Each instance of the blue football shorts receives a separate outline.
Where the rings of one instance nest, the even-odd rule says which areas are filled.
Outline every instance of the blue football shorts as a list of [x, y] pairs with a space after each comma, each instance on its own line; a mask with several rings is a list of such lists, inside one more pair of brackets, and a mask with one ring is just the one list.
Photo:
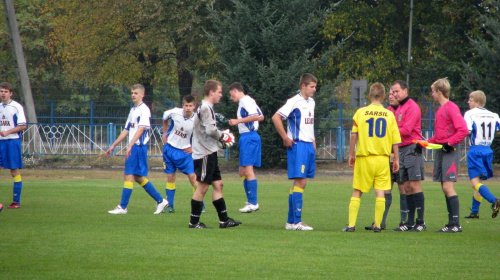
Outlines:
[[312, 142], [305, 142], [299, 141], [292, 145], [292, 147], [287, 149], [287, 159], [288, 179], [303, 178], [314, 178], [315, 174], [315, 152], [314, 147]]
[[239, 167], [246, 166], [250, 166], [261, 167], [261, 149], [262, 151], [261, 143], [261, 139], [257, 132], [254, 131], [250, 132], [242, 133], [239, 139], [238, 145], [239, 145]]
[[163, 148], [163, 152], [164, 172], [167, 174], [174, 174], [177, 168], [181, 172], [187, 175], [194, 173], [194, 165], [192, 155], [187, 153], [180, 149], [174, 147], [167, 143]]
[[138, 145], [134, 144], [131, 150], [131, 155], [126, 159], [125, 164], [125, 169], [124, 173], [125, 175], [148, 176], [147, 150], [148, 145]]

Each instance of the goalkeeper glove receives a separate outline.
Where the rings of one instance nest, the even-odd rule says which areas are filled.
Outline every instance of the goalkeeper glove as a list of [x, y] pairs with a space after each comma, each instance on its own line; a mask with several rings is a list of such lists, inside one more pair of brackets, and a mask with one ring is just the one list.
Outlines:
[[225, 129], [227, 130], [222, 131], [222, 134], [219, 140], [221, 142], [225, 144], [227, 148], [232, 146], [233, 145], [235, 141], [235, 137], [234, 136], [229, 130], [230, 129]]

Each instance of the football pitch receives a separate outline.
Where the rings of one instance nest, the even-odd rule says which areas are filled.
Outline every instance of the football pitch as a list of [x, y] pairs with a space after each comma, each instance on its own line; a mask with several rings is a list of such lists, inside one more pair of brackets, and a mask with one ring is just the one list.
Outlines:
[[[260, 211], [249, 214], [238, 213], [238, 209], [244, 205], [245, 198], [241, 181], [236, 174], [223, 173], [225, 198], [229, 216], [244, 223], [237, 228], [217, 229], [218, 218], [210, 199], [206, 200], [207, 211], [200, 220], [214, 229], [188, 229], [192, 190], [184, 174], [177, 174], [177, 189], [174, 214], [153, 215], [155, 203], [136, 183], [126, 215], [111, 215], [106, 212], [119, 204], [123, 183], [122, 170], [23, 170], [22, 208], [17, 210], [5, 209], [12, 199], [12, 180], [8, 171], [2, 170], [0, 182], [0, 203], [5, 204], [0, 216], [0, 279], [404, 279], [500, 279], [500, 218], [492, 219], [490, 204], [483, 200], [480, 219], [470, 220], [463, 219], [470, 211], [472, 191], [466, 177], [454, 186], [460, 198], [462, 233], [454, 234], [434, 233], [448, 221], [444, 196], [439, 185], [428, 178], [423, 184], [426, 202], [426, 215], [427, 231], [418, 233], [384, 231], [379, 234], [364, 230], [364, 226], [372, 223], [374, 212], [374, 192], [362, 196], [356, 231], [352, 233], [340, 232], [348, 220], [348, 205], [352, 191], [350, 177], [320, 175], [309, 181], [304, 194], [303, 221], [315, 228], [312, 232], [289, 231], [284, 230], [288, 206], [288, 191], [291, 185], [285, 174], [258, 174]], [[393, 189], [393, 202], [388, 219], [388, 228], [397, 227], [399, 220], [399, 193]], [[158, 190], [165, 196], [166, 175], [156, 170], [148, 176]], [[493, 194], [500, 195], [500, 181], [486, 181]]]

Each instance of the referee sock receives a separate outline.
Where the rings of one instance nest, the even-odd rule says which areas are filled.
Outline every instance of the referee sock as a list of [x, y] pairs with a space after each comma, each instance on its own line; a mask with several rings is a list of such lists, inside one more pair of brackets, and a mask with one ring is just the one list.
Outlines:
[[161, 203], [163, 201], [163, 197], [162, 196], [155, 188], [151, 182], [147, 179], [146, 179], [141, 183], [140, 184], [144, 189], [157, 203]]
[[400, 221], [405, 222], [407, 221], [408, 211], [407, 201], [406, 194], [400, 194], [400, 215], [401, 217]]
[[447, 197], [447, 201], [449, 202], [451, 212], [450, 217], [450, 226], [451, 224], [455, 225], [459, 225], [460, 224], [459, 219], [459, 200], [457, 195], [454, 195], [450, 197]]
[[360, 198], [355, 197], [351, 197], [349, 207], [349, 222], [348, 226], [351, 227], [355, 227], [356, 221], [357, 221], [357, 217], [360, 205]]
[[407, 223], [410, 225], [414, 225], [415, 221], [415, 214], [416, 208], [415, 203], [414, 194], [410, 194], [412, 195], [406, 195], [407, 200], [408, 214], [408, 218]]
[[174, 207], [174, 203], [176, 190], [176, 186], [175, 182], [173, 183], [167, 183], [166, 186], [166, 198], [169, 203], [169, 206]]
[[478, 183], [475, 187], [476, 191], [478, 191], [484, 199], [485, 198], [488, 202], [492, 203], [494, 203], [496, 202], [496, 198], [489, 190], [486, 186], [480, 183]]
[[386, 193], [384, 194], [385, 200], [385, 209], [383, 215], [382, 221], [381, 223], [381, 227], [385, 227], [386, 223], [386, 219], [391, 205], [392, 203], [392, 193]]
[[292, 195], [293, 191], [291, 189], [289, 193], [288, 202], [289, 206], [288, 213], [287, 223], [292, 224], [294, 223], [293, 208], [293, 202]]
[[203, 205], [202, 201], [198, 201], [193, 199], [191, 201], [191, 208], [190, 223], [191, 225], [195, 225], [199, 222], [203, 206]]
[[473, 195], [472, 200], [471, 212], [472, 214], [476, 214], [479, 213], [479, 210], [482, 199], [482, 196], [477, 196]]
[[20, 174], [13, 177], [14, 182], [13, 185], [13, 201], [19, 203], [20, 205], [21, 197], [22, 187], [23, 185], [21, 176]]
[[220, 198], [220, 199], [213, 201], [213, 204], [216, 209], [217, 212], [219, 217], [219, 221], [224, 222], [228, 220], [228, 218], [226, 206], [225, 201], [223, 197]]
[[423, 192], [419, 192], [419, 193], [414, 194], [414, 197], [417, 215], [417, 223], [422, 224], [420, 223], [424, 223], [424, 220], [425, 200]]
[[131, 181], [126, 181], [125, 180], [124, 185], [122, 192], [122, 196], [121, 199], [120, 206], [122, 209], [126, 209], [128, 205], [129, 201], [130, 198], [133, 191], [133, 182]]
[[374, 226], [380, 228], [381, 226], [381, 222], [383, 218], [383, 215], [385, 211], [385, 207], [386, 199], [377, 197], [375, 203], [375, 209]]
[[292, 195], [293, 213], [293, 223], [296, 224], [302, 221], [301, 217], [302, 213], [303, 201], [303, 195], [304, 189], [294, 186]]
[[258, 183], [257, 179], [255, 179], [253, 180], [247, 181], [247, 194], [248, 202], [254, 205], [256, 205], [258, 204], [257, 195], [257, 191]]

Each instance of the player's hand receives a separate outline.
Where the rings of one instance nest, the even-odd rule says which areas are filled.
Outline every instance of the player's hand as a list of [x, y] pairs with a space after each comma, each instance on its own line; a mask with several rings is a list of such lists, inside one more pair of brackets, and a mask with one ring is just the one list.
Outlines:
[[399, 161], [394, 161], [392, 164], [392, 173], [397, 173], [399, 170]]
[[295, 142], [291, 139], [287, 137], [284, 139], [283, 140], [283, 145], [288, 148], [289, 148], [293, 147], [291, 146], [297, 143]]
[[186, 153], [189, 154], [193, 153], [192, 152], [192, 147], [189, 147], [182, 150]]
[[126, 158], [127, 160], [130, 155], [131, 155], [132, 145], [130, 145], [127, 147], [126, 154]]
[[220, 141], [226, 144], [227, 148], [231, 147], [234, 143], [235, 142], [235, 138], [233, 134], [228, 130], [230, 129], [225, 129], [227, 130], [222, 131], [222, 134], [219, 140]]
[[417, 143], [415, 146], [414, 153], [415, 155], [420, 156], [422, 155], [422, 147], [421, 145]]
[[106, 155], [109, 156], [110, 156], [112, 152], [114, 149], [114, 147], [110, 147], [106, 152]]
[[238, 124], [237, 121], [237, 119], [230, 119], [229, 121], [229, 125], [234, 126]]
[[394, 153], [391, 153], [390, 157], [389, 160], [390, 158], [390, 163], [393, 163], [394, 161]]
[[0, 136], [5, 137], [9, 135], [10, 134], [6, 132], [8, 131], [1, 131], [0, 134]]
[[448, 153], [455, 150], [456, 149], [452, 146], [451, 146], [447, 143], [441, 145], [444, 147], [442, 147], [442, 151], [445, 153]]
[[355, 160], [355, 156], [349, 156], [349, 158], [348, 163], [351, 168], [354, 168]]

